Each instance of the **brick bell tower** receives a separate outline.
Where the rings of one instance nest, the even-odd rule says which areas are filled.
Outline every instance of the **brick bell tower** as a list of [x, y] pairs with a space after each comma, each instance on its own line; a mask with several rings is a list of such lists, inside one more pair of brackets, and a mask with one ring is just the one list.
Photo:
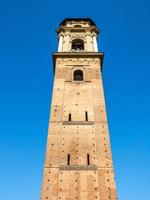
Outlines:
[[94, 22], [89, 18], [65, 18], [57, 29], [59, 42], [58, 45], [58, 52], [53, 53], [53, 58], [55, 75], [51, 108], [51, 112], [49, 125], [47, 142], [46, 157], [44, 169], [43, 182], [41, 194], [41, 200], [117, 200], [116, 189], [114, 179], [114, 175], [113, 166], [106, 113], [105, 101], [103, 92], [102, 73], [103, 53], [98, 51], [97, 38], [99, 31]]

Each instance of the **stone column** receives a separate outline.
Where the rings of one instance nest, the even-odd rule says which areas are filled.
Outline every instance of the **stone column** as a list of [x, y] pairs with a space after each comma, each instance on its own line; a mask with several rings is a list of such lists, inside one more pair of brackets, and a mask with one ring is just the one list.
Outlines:
[[92, 52], [93, 50], [92, 37], [91, 33], [92, 32], [88, 31], [86, 33], [86, 45], [87, 43], [86, 47], [86, 51]]
[[97, 39], [95, 35], [93, 37], [93, 42], [94, 52], [98, 52], [98, 50]]
[[60, 34], [58, 47], [58, 52], [61, 52], [62, 51], [63, 43], [63, 36], [61, 35]]
[[69, 46], [70, 42], [70, 33], [68, 32], [66, 32], [64, 36], [64, 40], [65, 42], [63, 46], [63, 51], [65, 52], [69, 52], [70, 50], [70, 44]]

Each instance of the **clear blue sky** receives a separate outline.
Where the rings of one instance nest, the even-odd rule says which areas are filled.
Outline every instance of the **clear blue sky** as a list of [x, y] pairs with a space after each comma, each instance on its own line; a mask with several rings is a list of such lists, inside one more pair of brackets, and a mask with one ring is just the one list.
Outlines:
[[74, 1], [66, 0], [51, 0], [47, 1], [33, 0], [1, 0], [0, 3], [0, 199], [5, 200], [39, 200], [46, 144], [47, 132], [53, 77], [51, 52], [57, 50], [57, 38], [55, 30], [61, 20], [66, 17], [91, 17], [97, 24], [101, 31], [99, 42], [99, 49], [105, 52], [103, 71], [103, 76], [110, 132], [118, 195], [120, 200], [149, 200], [150, 174], [150, 54], [150, 2], [147, 0], [95, 0], [91, 1], [85, 0], [78, 0]]

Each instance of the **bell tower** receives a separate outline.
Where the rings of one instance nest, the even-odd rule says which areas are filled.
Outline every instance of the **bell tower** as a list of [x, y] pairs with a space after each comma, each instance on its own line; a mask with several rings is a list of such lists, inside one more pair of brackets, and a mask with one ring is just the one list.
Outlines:
[[[59, 39], [58, 52], [98, 52], [97, 39], [97, 35], [99, 31], [92, 20], [90, 18], [88, 22], [82, 21], [78, 21], [81, 19], [65, 19], [61, 24], [57, 31]], [[69, 21], [72, 20], [74, 21]]]
[[117, 200], [116, 190], [114, 178], [113, 164], [112, 159], [107, 120], [105, 103], [102, 80], [102, 73], [103, 53], [98, 51], [97, 37], [98, 37], [99, 30], [94, 22], [89, 18], [66, 18], [61, 23], [57, 30], [58, 36], [58, 52], [53, 53], [53, 59], [55, 76], [54, 81], [53, 92], [47, 142], [46, 156], [44, 168], [43, 181], [41, 195], [41, 200]]

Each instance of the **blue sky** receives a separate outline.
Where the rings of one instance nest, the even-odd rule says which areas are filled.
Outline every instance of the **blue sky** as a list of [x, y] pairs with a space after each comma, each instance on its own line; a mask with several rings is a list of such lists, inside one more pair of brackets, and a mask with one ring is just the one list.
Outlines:
[[91, 17], [97, 24], [101, 31], [99, 38], [99, 49], [105, 52], [103, 71], [103, 76], [110, 133], [118, 195], [120, 200], [149, 200], [150, 172], [150, 132], [150, 61], [149, 57], [150, 51], [150, 2], [147, 0], [107, 0], [103, 1], [99, 0], [76, 0], [75, 2], [68, 0], [61, 1], [17, 0], [1, 0], [0, 3], [0, 110], [0, 199], [9, 200], [39, 200], [43, 169], [51, 97], [53, 80], [52, 61], [51, 52], [57, 51], [57, 38], [55, 30], [63, 18], [68, 17]]

